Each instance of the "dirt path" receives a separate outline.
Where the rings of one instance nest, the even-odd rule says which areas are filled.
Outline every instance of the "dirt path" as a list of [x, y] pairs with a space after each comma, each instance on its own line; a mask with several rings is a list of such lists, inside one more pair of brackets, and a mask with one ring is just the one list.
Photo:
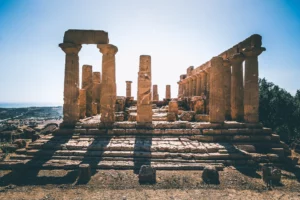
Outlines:
[[130, 171], [103, 170], [95, 172], [88, 184], [80, 185], [76, 185], [76, 172], [55, 170], [49, 171], [41, 171], [37, 174], [33, 172], [23, 173], [16, 181], [12, 181], [9, 171], [0, 171], [0, 199], [40, 199], [48, 200], [57, 199], [120, 199], [211, 199], [209, 200], [219, 199], [300, 199], [300, 184], [294, 174], [284, 171], [282, 177], [282, 184], [274, 187], [272, 190], [268, 190], [262, 181], [260, 172], [251, 172], [227, 168], [220, 172], [220, 185], [208, 185], [202, 182], [201, 175], [202, 171], [157, 171], [157, 183], [152, 185], [142, 185], [138, 183], [137, 175]]

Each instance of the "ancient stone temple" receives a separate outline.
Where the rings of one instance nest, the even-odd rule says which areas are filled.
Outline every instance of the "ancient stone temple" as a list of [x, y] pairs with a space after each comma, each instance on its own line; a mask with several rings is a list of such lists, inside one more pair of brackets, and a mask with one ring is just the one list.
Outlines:
[[[218, 54], [202, 65], [188, 67], [179, 77], [177, 98], [171, 98], [171, 85], [166, 85], [165, 99], [159, 100], [158, 96], [157, 85], [152, 86], [151, 55], [141, 55], [137, 66], [139, 70], [137, 74], [137, 100], [133, 98], [131, 92], [131, 81], [126, 81], [126, 96], [117, 96], [116, 87], [116, 76], [117, 64], [115, 56], [118, 51], [117, 47], [109, 43], [108, 33], [104, 31], [84, 30], [69, 30], [65, 32], [63, 43], [59, 45], [66, 55], [65, 62], [63, 121], [58, 130], [29, 144], [27, 148], [21, 150], [7, 160], [0, 162], [0, 169], [28, 168], [49, 169], [78, 169], [81, 164], [96, 169], [128, 169], [139, 170], [142, 165], [149, 165], [158, 170], [197, 170], [202, 169], [209, 163], [220, 170], [229, 165], [242, 166], [265, 163], [283, 164], [289, 162], [290, 150], [271, 129], [263, 127], [259, 120], [258, 57], [265, 49], [262, 45], [262, 36], [255, 34], [240, 42], [222, 53]], [[81, 89], [79, 85], [79, 59], [78, 54], [83, 44], [96, 44], [102, 54], [102, 72], [93, 72], [92, 65], [83, 65]]]

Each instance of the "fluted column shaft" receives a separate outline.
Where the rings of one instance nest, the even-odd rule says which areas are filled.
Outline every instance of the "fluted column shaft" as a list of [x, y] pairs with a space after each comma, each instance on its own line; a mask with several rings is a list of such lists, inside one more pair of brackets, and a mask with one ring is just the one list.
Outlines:
[[166, 85], [166, 94], [165, 98], [167, 99], [171, 99], [171, 86], [170, 85]]
[[210, 62], [211, 63], [210, 72], [210, 81], [209, 79], [210, 85], [210, 101], [209, 105], [210, 107], [209, 118], [210, 122], [215, 123], [220, 123], [224, 122], [225, 118], [225, 107], [224, 96], [223, 75], [224, 71], [223, 62], [223, 58], [221, 57], [213, 57]]
[[251, 49], [244, 49], [243, 53], [246, 57], [245, 58], [245, 70], [244, 91], [244, 119], [246, 122], [255, 123], [259, 122], [259, 90], [258, 77], [259, 73], [258, 64], [258, 55], [259, 55], [266, 49], [262, 47], [255, 47]]
[[93, 72], [93, 103], [96, 104], [97, 108], [97, 114], [100, 114], [100, 110], [101, 108], [100, 103], [101, 87], [101, 73], [99, 72]]
[[64, 94], [63, 117], [63, 126], [69, 126], [73, 127], [75, 124], [79, 119], [79, 107], [78, 103], [79, 95], [79, 60], [78, 53], [81, 49], [81, 45], [74, 44], [70, 43], [62, 43], [58, 46], [60, 46], [62, 50], [66, 53], [65, 63], [65, 67], [64, 90]]
[[151, 87], [152, 83], [151, 78], [151, 57], [148, 55], [141, 55], [140, 58], [140, 63], [138, 75], [138, 82], [137, 103], [137, 118], [136, 118], [138, 123], [148, 123], [152, 122], [152, 112], [151, 91]]
[[131, 87], [132, 81], [126, 81], [126, 97], [131, 97]]
[[119, 49], [115, 46], [110, 44], [98, 44], [97, 46], [102, 54], [103, 54], [102, 59], [102, 74], [101, 93], [100, 97], [101, 111], [101, 119], [100, 117], [101, 122], [109, 124], [113, 123], [115, 120], [115, 114], [116, 92], [116, 88], [115, 67], [115, 55]]
[[93, 77], [92, 66], [90, 65], [83, 65], [82, 70], [82, 86], [81, 88], [86, 90], [86, 115], [87, 117], [91, 117], [93, 114], [92, 110], [93, 96]]
[[197, 79], [196, 75], [194, 75], [190, 78], [192, 78], [192, 93], [191, 97], [196, 96], [196, 91], [197, 81], [196, 83]]
[[207, 73], [205, 71], [201, 71], [200, 73], [201, 79], [200, 77], [201, 83], [201, 87], [200, 94], [201, 96], [203, 92], [204, 95], [206, 95], [207, 85]]
[[197, 74], [196, 77], [196, 94], [194, 95], [199, 96], [201, 95], [201, 78], [200, 74]]
[[152, 101], [159, 101], [158, 88], [158, 86], [157, 85], [153, 85], [153, 94], [151, 95], [153, 95], [152, 99], [154, 100]]
[[244, 98], [243, 77], [243, 65], [244, 57], [243, 55], [239, 53], [230, 58], [230, 61], [232, 65], [231, 84], [231, 114], [232, 120], [239, 121], [243, 121], [244, 117]]
[[231, 120], [231, 64], [228, 60], [224, 60], [223, 64], [224, 68], [224, 77], [224, 92], [225, 110], [225, 119], [227, 120]]

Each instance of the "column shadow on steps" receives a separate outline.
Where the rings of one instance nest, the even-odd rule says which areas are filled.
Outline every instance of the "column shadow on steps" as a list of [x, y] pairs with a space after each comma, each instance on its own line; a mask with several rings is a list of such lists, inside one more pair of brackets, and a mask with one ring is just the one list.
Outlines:
[[[232, 160], [234, 161], [231, 165], [237, 170], [244, 175], [247, 176], [254, 178], [261, 178], [261, 174], [260, 176], [256, 171], [257, 171], [257, 166], [255, 165], [251, 166], [247, 165], [247, 163], [242, 164], [238, 164], [238, 161], [243, 161], [240, 159], [238, 160]], [[250, 160], [250, 157], [246, 152], [242, 151], [239, 149], [234, 145], [230, 143], [219, 143], [225, 147], [225, 149], [230, 153], [228, 154], [233, 153], [243, 155], [246, 162], [249, 158]]]
[[97, 173], [97, 168], [99, 168], [98, 164], [100, 164], [103, 159], [103, 155], [105, 150], [107, 150], [107, 148], [112, 138], [112, 136], [110, 135], [100, 135], [102, 136], [95, 137], [93, 141], [88, 147], [86, 152], [80, 164], [90, 164], [91, 170], [91, 175], [93, 175]]
[[143, 133], [138, 133], [135, 138], [134, 151], [133, 157], [134, 169], [134, 173], [137, 174], [138, 174], [141, 166], [144, 165], [150, 165], [151, 167], [151, 152], [152, 140], [152, 136], [151, 134], [143, 135]]
[[[24, 164], [19, 164], [13, 167], [12, 171], [5, 175], [0, 178], [0, 186], [5, 186], [10, 184], [21, 185], [35, 185], [40, 184], [38, 185], [53, 184], [62, 184], [73, 183], [76, 178], [76, 173], [72, 171], [68, 172], [66, 176], [60, 177], [42, 176], [38, 176], [40, 170], [47, 170], [47, 166], [44, 166], [48, 161], [52, 159], [56, 151], [64, 149], [64, 144], [68, 142], [72, 138], [72, 134], [65, 134], [67, 135], [54, 136], [48, 141], [42, 145], [38, 151], [34, 153], [32, 158]], [[44, 139], [42, 138], [34, 142], [38, 144], [38, 141]]]

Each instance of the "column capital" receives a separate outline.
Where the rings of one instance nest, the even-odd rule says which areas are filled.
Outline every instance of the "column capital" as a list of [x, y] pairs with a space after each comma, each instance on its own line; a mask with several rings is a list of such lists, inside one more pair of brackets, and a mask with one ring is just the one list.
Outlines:
[[180, 74], [180, 80], [182, 80], [186, 78], [188, 76], [186, 74], [182, 74], [181, 76]]
[[207, 72], [204, 70], [202, 70], [198, 73], [201, 75], [205, 75]]
[[228, 59], [224, 59], [223, 62], [223, 66], [226, 68], [230, 67], [231, 65], [230, 61]]
[[126, 83], [132, 83], [132, 81], [126, 81]]
[[246, 48], [242, 49], [242, 53], [247, 57], [254, 57], [258, 56], [264, 51], [266, 51], [266, 48], [264, 47], [248, 47], [250, 48]]
[[118, 48], [115, 46], [111, 44], [97, 44], [97, 48], [99, 48], [100, 52], [104, 55], [114, 55], [118, 52]]
[[70, 43], [60, 43], [59, 46], [66, 54], [78, 54], [78, 53], [81, 49], [82, 45], [78, 44]]
[[192, 80], [196, 80], [197, 76], [196, 74], [191, 76]]
[[231, 63], [231, 64], [236, 63], [242, 63], [244, 61], [245, 57], [242, 53], [237, 53], [235, 54], [234, 54], [230, 57], [228, 58]]

